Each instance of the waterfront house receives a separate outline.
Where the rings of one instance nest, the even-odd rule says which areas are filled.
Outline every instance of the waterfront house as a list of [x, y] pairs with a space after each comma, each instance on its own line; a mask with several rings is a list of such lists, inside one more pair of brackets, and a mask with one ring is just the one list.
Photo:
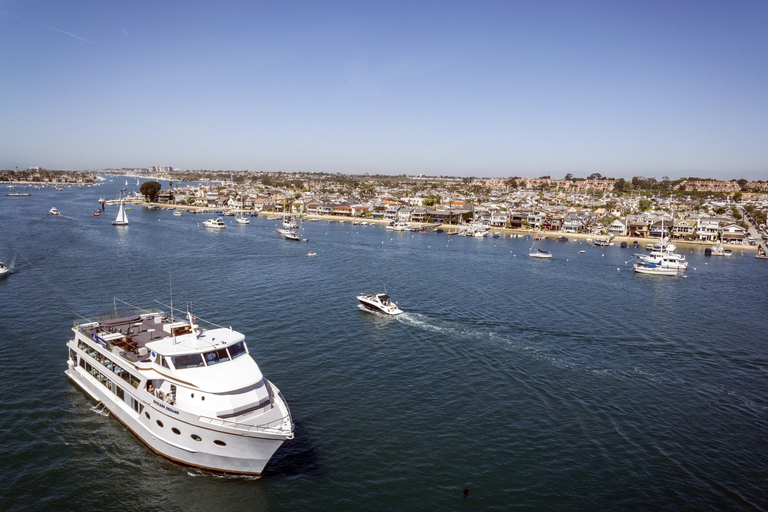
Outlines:
[[700, 218], [696, 230], [696, 238], [700, 240], [710, 242], [718, 239], [720, 228], [720, 223], [714, 219]]
[[509, 213], [505, 211], [496, 211], [491, 214], [490, 219], [490, 225], [494, 227], [505, 227], [509, 219]]
[[332, 203], [328, 203], [324, 202], [317, 209], [318, 215], [330, 215], [332, 214], [334, 209], [334, 205]]
[[304, 204], [305, 212], [311, 215], [317, 215], [318, 211], [318, 207], [319, 207], [321, 203], [313, 199], [309, 199], [311, 200], [307, 200]]
[[626, 221], [619, 219], [615, 219], [608, 227], [608, 234], [615, 236], [626, 236], [628, 234]]
[[694, 235], [696, 224], [695, 220], [689, 219], [678, 219], [673, 222], [672, 232], [673, 236], [680, 238], [691, 237]]
[[671, 220], [667, 220], [663, 218], [653, 222], [650, 226], [649, 235], [652, 237], [657, 237], [659, 238], [668, 237], [671, 229]]
[[336, 215], [347, 216], [351, 216], [352, 210], [350, 206], [345, 204], [338, 204], [340, 205], [335, 205], [333, 208], [333, 214]]
[[721, 239], [726, 242], [735, 243], [743, 243], [746, 238], [747, 234], [747, 230], [744, 228], [736, 224], [729, 224], [722, 227], [721, 232]]

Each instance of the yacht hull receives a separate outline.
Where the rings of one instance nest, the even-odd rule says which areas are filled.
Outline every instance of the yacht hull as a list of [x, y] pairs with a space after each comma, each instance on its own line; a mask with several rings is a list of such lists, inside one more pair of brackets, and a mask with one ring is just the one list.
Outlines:
[[366, 310], [383, 314], [394, 316], [403, 313], [395, 304], [386, 305], [377, 300], [373, 299], [368, 296], [363, 295], [356, 297], [360, 303]]
[[[129, 394], [143, 406], [140, 413], [117, 400], [115, 395], [91, 375], [70, 360], [69, 368], [65, 372], [67, 376], [93, 399], [101, 404], [119, 421], [152, 451], [174, 462], [213, 471], [241, 474], [260, 475], [271, 457], [287, 437], [262, 433], [257, 436], [250, 432], [239, 431], [233, 428], [226, 431], [220, 427], [202, 423], [198, 418], [173, 409], [154, 398], [149, 401], [139, 395], [147, 394], [137, 389]], [[200, 437], [200, 441], [196, 441], [192, 436]]]

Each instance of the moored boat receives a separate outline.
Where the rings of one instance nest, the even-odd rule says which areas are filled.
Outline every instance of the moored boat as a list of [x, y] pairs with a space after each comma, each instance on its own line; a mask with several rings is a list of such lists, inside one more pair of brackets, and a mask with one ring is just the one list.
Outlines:
[[216, 229], [226, 229], [227, 227], [223, 220], [218, 217], [213, 217], [203, 222], [204, 227]]
[[198, 320], [188, 312], [185, 320], [161, 311], [131, 307], [130, 311], [77, 321], [73, 327], [74, 337], [67, 342], [69, 356], [66, 376], [102, 405], [153, 451], [179, 463], [216, 471], [258, 475], [283, 442], [293, 438], [293, 423], [288, 406], [278, 388], [265, 378], [246, 346], [243, 334], [214, 324], [208, 329], [199, 328]]
[[537, 234], [531, 247], [529, 251], [529, 257], [540, 259], [550, 259], [554, 256], [550, 252], [538, 248], [537, 244], [540, 243], [541, 238], [542, 238], [540, 234]]
[[677, 269], [670, 268], [666, 268], [656, 264], [642, 261], [634, 264], [634, 271], [637, 273], [656, 275], [673, 276], [677, 275]]

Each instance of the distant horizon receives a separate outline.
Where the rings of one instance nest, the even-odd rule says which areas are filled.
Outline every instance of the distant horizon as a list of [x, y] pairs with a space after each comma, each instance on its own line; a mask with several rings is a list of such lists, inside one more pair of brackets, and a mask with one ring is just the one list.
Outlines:
[[[234, 173], [263, 173], [286, 174], [317, 174], [351, 176], [365, 176], [374, 177], [378, 176], [395, 178], [402, 176], [409, 178], [429, 178], [472, 179], [484, 180], [491, 179], [541, 179], [548, 175], [536, 176], [522, 176], [518, 175], [500, 176], [486, 176], [478, 175], [472, 176], [450, 175], [445, 174], [439, 175], [422, 173], [416, 174], [345, 173], [314, 171], [268, 171], [258, 170], [204, 169], [196, 168], [194, 169], [175, 169], [169, 172], [183, 173], [187, 172]], [[751, 179], [742, 176], [722, 179], [703, 176], [666, 176], [658, 177], [638, 174], [631, 176], [602, 176], [596, 179], [630, 180], [636, 178], [655, 179], [660, 182], [665, 178], [672, 182], [679, 180], [713, 180], [727, 182], [746, 179], [750, 182], [766, 182], [765, 178]], [[149, 167], [123, 167], [117, 168], [113, 167], [96, 169], [61, 169], [47, 168], [40, 166], [32, 166], [31, 168], [17, 169], [0, 169], [0, 172], [7, 171], [28, 171], [32, 168], [37, 167], [54, 172], [80, 172], [97, 174], [101, 171], [115, 173], [122, 171], [147, 170]], [[556, 180], [565, 180], [568, 173], [561, 177], [554, 175], [549, 175], [549, 179]], [[574, 176], [568, 179], [587, 180], [588, 176]], [[118, 174], [128, 176], [128, 174]]]
[[81, 170], [126, 167], [118, 162], [172, 162], [177, 169], [223, 168], [255, 171], [503, 178], [600, 174], [617, 178], [689, 176], [720, 180], [768, 178], [768, 52], [768, 3], [745, 0], [723, 3], [588, 0], [576, 3], [564, 0], [464, 2], [421, 0], [412, 3], [328, 1], [276, 3], [191, 0], [184, 5], [145, 3], [86, 3], [75, 0], [69, 3], [6, 2], [0, 9], [0, 44], [7, 49], [1, 74], [3, 81], [0, 168], [35, 167]]

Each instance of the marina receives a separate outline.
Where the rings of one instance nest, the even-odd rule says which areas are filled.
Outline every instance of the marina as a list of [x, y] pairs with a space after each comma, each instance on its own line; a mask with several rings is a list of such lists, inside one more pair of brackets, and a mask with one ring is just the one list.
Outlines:
[[[107, 206], [102, 219], [91, 216], [101, 194], [116, 195], [108, 189], [41, 190], [27, 200], [0, 200], [0, 222], [4, 227], [0, 258], [12, 271], [0, 281], [1, 315], [4, 402], [2, 451], [3, 493], [20, 509], [106, 509], [130, 499], [130, 508], [174, 510], [191, 499], [204, 508], [234, 508], [243, 503], [274, 510], [409, 509], [426, 499], [439, 511], [463, 507], [463, 489], [468, 489], [467, 507], [485, 510], [530, 509], [703, 509], [752, 510], [766, 507], [763, 476], [768, 466], [761, 439], [768, 429], [765, 330], [767, 265], [748, 249], [733, 248], [731, 258], [705, 257], [704, 246], [676, 246], [689, 268], [671, 277], [636, 275], [632, 248], [591, 246], [570, 233], [566, 244], [543, 238], [536, 243], [557, 256], [546, 263], [527, 257], [534, 238], [457, 237], [435, 232], [387, 231], [383, 225], [300, 221], [297, 233], [310, 242], [290, 245], [274, 234], [282, 218], [251, 217], [251, 225], [220, 231], [200, 228], [204, 217], [132, 206], [129, 229], [110, 226], [120, 206]], [[107, 392], [128, 406], [94, 374], [67, 365], [71, 349], [116, 386], [150, 408], [151, 425], [175, 439], [174, 427], [190, 442], [194, 422], [180, 427], [159, 416], [162, 405], [178, 410], [180, 383], [172, 407], [165, 400], [173, 377], [188, 382], [174, 364], [138, 361], [120, 364], [107, 336], [122, 341], [124, 327], [105, 323], [104, 306], [114, 319], [135, 318], [114, 297], [139, 306], [159, 301], [160, 323], [144, 318], [130, 341], [149, 349], [173, 322], [190, 326], [186, 311], [223, 325], [206, 330], [241, 333], [249, 353], [289, 402], [294, 433], [273, 454], [259, 476], [225, 476], [159, 455], [119, 421], [124, 409], [110, 410]], [[385, 283], [404, 309], [394, 316], [361, 312], [355, 296]], [[140, 379], [136, 387], [92, 356], [86, 350]], [[92, 344], [87, 324], [95, 321], [109, 349]], [[146, 381], [158, 384], [164, 398], [147, 396]], [[163, 355], [174, 346], [165, 338], [154, 352]], [[73, 370], [86, 385], [86, 392], [64, 372]], [[170, 299], [180, 312], [166, 323]], [[47, 214], [54, 200], [62, 216]], [[201, 442], [223, 440], [210, 433]]]

